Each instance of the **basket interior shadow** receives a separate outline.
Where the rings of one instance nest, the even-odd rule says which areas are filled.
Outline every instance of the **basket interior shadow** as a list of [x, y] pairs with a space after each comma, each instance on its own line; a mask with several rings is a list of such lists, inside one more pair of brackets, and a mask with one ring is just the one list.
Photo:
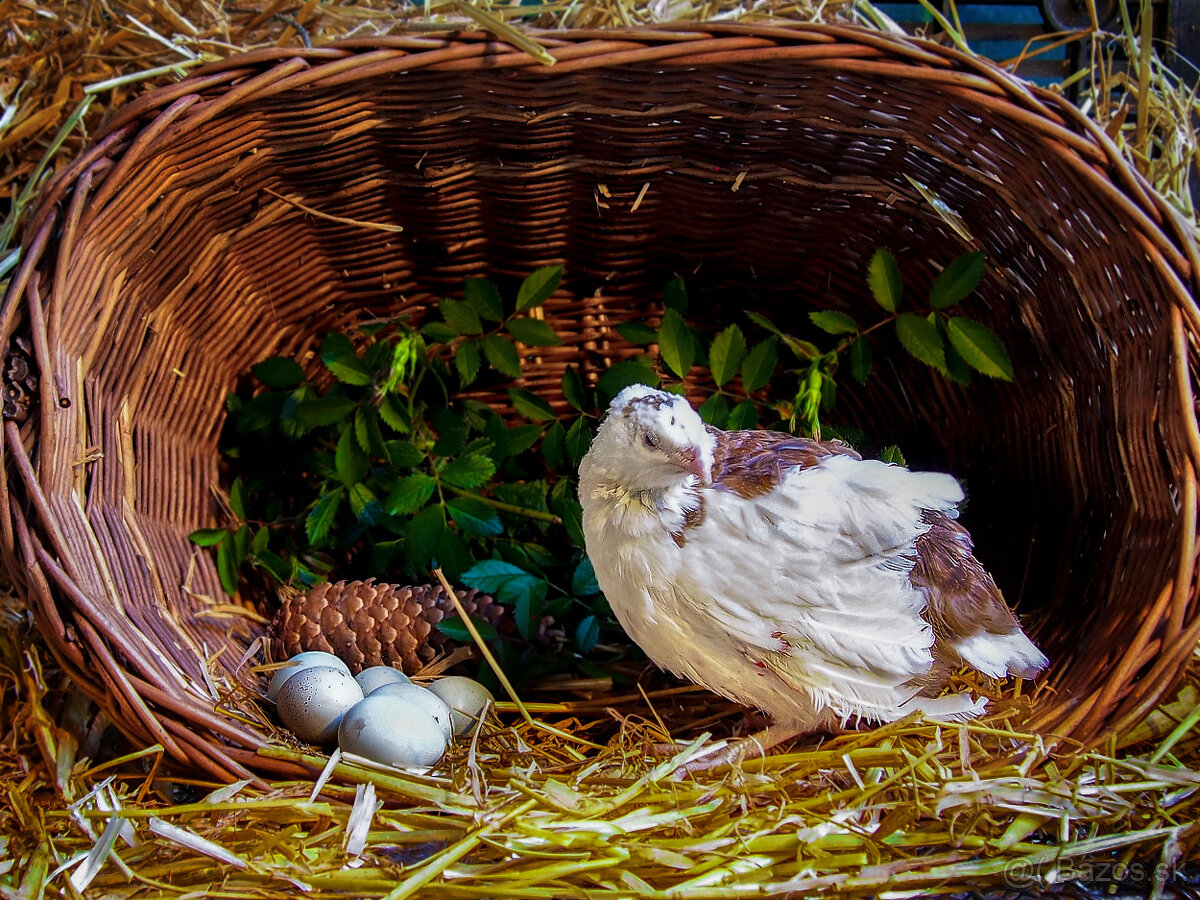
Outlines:
[[[864, 268], [879, 245], [896, 252], [911, 295], [926, 292], [938, 268], [969, 249], [983, 249], [990, 265], [972, 312], [1002, 335], [1016, 363], [1016, 382], [959, 388], [895, 354], [864, 389], [847, 382], [841, 409], [867, 432], [904, 445], [914, 466], [950, 470], [969, 485], [967, 524], [1010, 601], [1035, 616], [1037, 638], [1053, 659], [1049, 696], [1034, 709], [1029, 727], [1088, 743], [1139, 719], [1183, 668], [1200, 629], [1194, 580], [1197, 435], [1192, 396], [1196, 371], [1195, 253], [1184, 224], [1071, 106], [984, 63], [941, 48], [847, 28], [692, 25], [675, 29], [543, 34], [554, 68], [479, 34], [379, 39], [299, 52], [269, 50], [231, 58], [119, 109], [90, 148], [45, 190], [0, 320], [6, 341], [27, 333], [42, 385], [28, 419], [6, 421], [4, 551], [59, 661], [135, 740], [162, 742], [172, 757], [224, 777], [275, 765], [255, 755], [263, 730], [220, 711], [220, 683], [260, 631], [247, 620], [213, 614], [224, 598], [209, 553], [188, 543], [188, 532], [217, 523], [218, 450], [226, 394], [256, 360], [310, 351], [323, 332], [363, 316], [422, 313], [430, 299], [460, 293], [465, 275], [519, 278], [540, 265], [564, 263], [567, 276], [544, 313], [566, 342], [528, 359], [524, 384], [562, 409], [561, 372], [573, 363], [590, 379], [632, 352], [612, 326], [642, 316], [674, 273], [686, 275], [698, 324], [714, 329], [753, 309], [799, 329], [813, 307], [870, 316]], [[399, 234], [361, 227], [350, 220], [401, 225]]]

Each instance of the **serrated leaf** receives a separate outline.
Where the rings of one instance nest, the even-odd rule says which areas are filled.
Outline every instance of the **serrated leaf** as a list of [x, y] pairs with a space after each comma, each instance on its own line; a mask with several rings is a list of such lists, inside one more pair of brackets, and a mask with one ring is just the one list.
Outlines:
[[387, 457], [392, 467], [397, 468], [410, 468], [418, 465], [424, 460], [425, 456], [414, 444], [405, 440], [392, 440], [386, 442]]
[[709, 353], [709, 367], [715, 384], [719, 387], [724, 385], [736, 375], [747, 353], [746, 343], [740, 328], [735, 324], [731, 324], [714, 338]]
[[574, 635], [574, 643], [581, 654], [589, 654], [599, 642], [599, 623], [596, 615], [588, 615], [577, 624]]
[[573, 408], [581, 412], [588, 408], [587, 391], [582, 378], [577, 368], [572, 365], [567, 365], [562, 380], [562, 389], [564, 397]]
[[902, 466], [907, 466], [906, 460], [898, 445], [893, 444], [886, 447], [879, 453], [879, 458], [881, 462]]
[[920, 316], [910, 313], [902, 313], [896, 320], [896, 333], [901, 344], [908, 353], [918, 360], [944, 374], [946, 370], [944, 347], [942, 338], [935, 324]]
[[974, 320], [962, 317], [954, 317], [947, 322], [947, 329], [951, 343], [968, 365], [985, 375], [1009, 381], [1013, 379], [1013, 364], [1000, 338], [986, 326]]
[[342, 430], [336, 447], [335, 458], [335, 467], [338, 478], [344, 484], [348, 486], [361, 482], [369, 467], [369, 460], [359, 445], [351, 426], [347, 425]]
[[809, 317], [813, 324], [825, 332], [833, 335], [858, 333], [859, 329], [853, 318], [842, 312], [834, 310], [809, 311]]
[[730, 403], [724, 395], [718, 394], [713, 394], [705, 400], [699, 408], [698, 413], [704, 422], [716, 428], [724, 428], [731, 409]]
[[463, 342], [456, 350], [454, 356], [455, 365], [460, 378], [460, 384], [464, 388], [471, 384], [478, 375], [482, 362], [479, 342], [472, 340]]
[[939, 331], [943, 337], [947, 368], [946, 377], [955, 384], [966, 386], [970, 384], [971, 376], [971, 370], [950, 339], [946, 320], [935, 313], [929, 315], [936, 318]]
[[960, 256], [948, 264], [932, 285], [930, 292], [930, 304], [935, 309], [944, 309], [956, 304], [967, 297], [978, 287], [984, 271], [984, 254], [978, 250]]
[[202, 528], [191, 532], [188, 536], [189, 541], [198, 546], [208, 547], [217, 545], [226, 539], [229, 533], [228, 529], [220, 528]]
[[585, 556], [576, 567], [572, 575], [571, 588], [571, 593], [581, 597], [595, 595], [600, 593], [600, 588], [596, 578], [593, 565], [589, 558]]
[[408, 516], [423, 508], [433, 496], [436, 489], [436, 480], [425, 473], [414, 473], [399, 480], [384, 502], [384, 507], [391, 515]]
[[517, 340], [527, 345], [541, 347], [558, 346], [563, 343], [561, 338], [548, 323], [541, 319], [530, 317], [517, 317], [509, 320], [506, 324], [507, 331]]
[[782, 331], [772, 322], [763, 315], [759, 313], [747, 310], [746, 314], [753, 322], [776, 336], [782, 336]]
[[436, 321], [429, 321], [421, 326], [421, 333], [434, 342], [445, 343], [452, 341], [459, 336], [459, 332], [444, 322]]
[[565, 447], [568, 458], [573, 466], [578, 466], [590, 445], [592, 436], [585, 418], [580, 415], [572, 424], [568, 430], [566, 436]]
[[492, 459], [480, 454], [468, 454], [451, 459], [442, 469], [440, 473], [442, 480], [457, 487], [468, 489], [480, 487], [488, 482], [496, 472], [496, 466]]
[[561, 469], [564, 461], [566, 437], [566, 430], [561, 423], [556, 421], [547, 431], [542, 443], [542, 455], [551, 469], [556, 471]]
[[431, 449], [433, 455], [441, 457], [448, 457], [453, 456], [461, 452], [466, 443], [469, 431], [468, 427], [463, 418], [447, 408], [443, 407], [434, 411], [431, 418], [431, 422], [436, 433], [437, 437]]
[[758, 425], [759, 419], [757, 408], [754, 402], [750, 400], [744, 400], [736, 405], [729, 414], [723, 427], [729, 431], [752, 429]]
[[405, 435], [411, 431], [411, 421], [407, 410], [400, 399], [394, 395], [388, 394], [381, 399], [377, 408], [380, 417], [392, 430]]
[[305, 373], [299, 364], [293, 359], [282, 357], [274, 357], [253, 365], [252, 370], [255, 376], [264, 384], [271, 388], [284, 389], [296, 387], [305, 381]]
[[849, 353], [852, 376], [861, 383], [865, 383], [870, 375], [872, 367], [870, 345], [865, 337], [852, 342]]
[[536, 576], [513, 564], [499, 560], [484, 560], [475, 564], [460, 575], [460, 582], [466, 586], [490, 594], [502, 603], [513, 605], [523, 596], [539, 601], [545, 597], [548, 587], [545, 579]]
[[518, 425], [507, 429], [506, 452], [508, 456], [515, 456], [529, 449], [536, 444], [542, 433], [542, 427], [535, 425]]
[[352, 486], [347, 493], [352, 512], [359, 523], [368, 526], [375, 525], [383, 515], [383, 508], [375, 494], [365, 484], [357, 483]]
[[680, 379], [686, 377], [691, 368], [694, 357], [695, 347], [690, 329], [677, 309], [669, 308], [664, 314], [661, 326], [658, 331], [658, 340], [661, 359]]
[[410, 520], [406, 528], [405, 543], [406, 566], [410, 572], [418, 572], [429, 568], [444, 534], [448, 532], [442, 508], [435, 504], [424, 508]]
[[438, 308], [448, 326], [460, 335], [477, 335], [482, 333], [482, 325], [479, 316], [467, 302], [447, 298], [439, 302]]
[[497, 334], [490, 334], [483, 338], [483, 351], [488, 362], [499, 372], [512, 378], [519, 378], [522, 372], [520, 358], [516, 348], [508, 338]]
[[763, 388], [771, 379], [778, 362], [777, 337], [772, 335], [752, 348], [748, 353], [742, 365], [742, 380], [744, 390], [748, 393], [752, 393]]
[[522, 416], [533, 421], [549, 421], [555, 418], [554, 414], [549, 404], [544, 398], [540, 397], [525, 389], [513, 388], [508, 391], [509, 398], [515, 409]]
[[533, 599], [528, 593], [517, 599], [512, 612], [513, 618], [520, 636], [527, 641], [532, 639], [536, 634], [536, 624], [539, 618], [535, 610]]
[[360, 448], [371, 457], [380, 458], [386, 458], [388, 454], [380, 427], [378, 414], [372, 406], [361, 406], [355, 412], [355, 435]]
[[341, 382], [357, 386], [362, 386], [371, 383], [373, 373], [364, 361], [358, 357], [351, 342], [345, 335], [331, 331], [322, 341], [320, 352], [321, 358], [327, 369]]
[[254, 534], [251, 544], [251, 551], [256, 556], [261, 555], [268, 547], [270, 536], [270, 531], [268, 527], [264, 526], [258, 528]]
[[279, 418], [288, 395], [275, 391], [267, 391], [241, 404], [233, 414], [235, 419], [236, 429], [239, 433], [253, 432], [263, 430], [274, 424]]
[[869, 264], [867, 279], [872, 295], [877, 303], [888, 312], [895, 312], [902, 297], [903, 287], [897, 262], [889, 250], [881, 247], [875, 251]]
[[541, 267], [532, 273], [522, 282], [517, 295], [516, 308], [517, 312], [524, 312], [541, 305], [551, 297], [560, 284], [564, 271], [561, 265]]
[[356, 406], [355, 402], [347, 398], [339, 397], [321, 397], [300, 402], [296, 407], [295, 416], [298, 421], [311, 426], [325, 426], [335, 424], [352, 412]]
[[688, 311], [689, 299], [685, 283], [682, 278], [676, 277], [664, 287], [663, 298], [664, 306], [669, 310], [673, 310], [682, 315]]
[[217, 547], [217, 568], [219, 580], [224, 591], [231, 597], [235, 596], [238, 591], [237, 565], [235, 557], [236, 553], [233, 540], [227, 540], [220, 543]]
[[243, 520], [247, 518], [246, 487], [244, 479], [240, 477], [236, 477], [231, 484], [229, 498], [230, 508], [233, 513], [239, 520]]
[[615, 326], [617, 331], [628, 343], [638, 346], [644, 346], [655, 343], [657, 339], [657, 330], [643, 322], [624, 322]]
[[455, 497], [446, 501], [446, 506], [453, 521], [467, 533], [483, 537], [495, 537], [503, 533], [503, 525], [496, 510], [482, 501], [471, 497]]
[[501, 297], [498, 290], [491, 282], [484, 278], [467, 278], [464, 284], [464, 296], [467, 303], [470, 307], [480, 318], [498, 322], [503, 319], [503, 309]]
[[336, 519], [337, 512], [345, 490], [340, 486], [320, 494], [305, 520], [305, 532], [310, 544], [318, 545], [324, 542], [328, 536]]
[[585, 541], [582, 526], [582, 507], [576, 498], [576, 488], [571, 478], [561, 478], [556, 482], [549, 495], [549, 506], [562, 520], [562, 527], [574, 545], [583, 548]]
[[[454, 641], [465, 644], [471, 644], [474, 640], [460, 616], [456, 614], [443, 620], [437, 624], [438, 630]], [[499, 639], [499, 634], [494, 625], [487, 620], [477, 616], [472, 616], [471, 620], [482, 639], [487, 643]]]
[[611, 367], [599, 378], [597, 386], [601, 395], [602, 405], [606, 405], [608, 401], [624, 388], [634, 384], [645, 384], [657, 388], [662, 381], [652, 368], [638, 359], [627, 359]]

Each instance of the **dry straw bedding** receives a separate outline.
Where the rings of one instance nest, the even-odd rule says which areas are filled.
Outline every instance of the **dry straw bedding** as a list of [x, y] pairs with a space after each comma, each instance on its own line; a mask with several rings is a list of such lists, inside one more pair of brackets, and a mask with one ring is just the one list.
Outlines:
[[[1027, 698], [1007, 696], [984, 722], [948, 728], [907, 721], [866, 734], [850, 734], [702, 778], [675, 777], [706, 731], [728, 734], [739, 713], [690, 687], [531, 706], [529, 721], [506, 709], [432, 777], [404, 777], [340, 764], [318, 791], [312, 781], [222, 785], [164, 780], [157, 768], [162, 748], [136, 748], [100, 767], [90, 761], [108, 742], [104, 716], [71, 694], [14, 601], [0, 637], [3, 744], [0, 765], [0, 894], [7, 896], [272, 896], [653, 897], [704, 898], [823, 893], [904, 896], [998, 886], [1037, 890], [1043, 885], [1121, 877], [1139, 893], [1162, 892], [1196, 845], [1200, 749], [1195, 678], [1135, 731], [1098, 749], [1047, 761], [1038, 737], [1018, 730]], [[12, 200], [0, 258], [6, 260], [40, 172], [70, 158], [107, 112], [210, 58], [250, 47], [422, 26], [426, 15], [467, 15], [456, 3], [396, 11], [383, 4], [269, 3], [245, 11], [206, 2], [52, 3], [0, 0], [0, 155], [0, 186]], [[1193, 140], [1188, 97], [1162, 90], [1143, 94], [1146, 120], [1129, 122], [1100, 102], [1092, 110], [1158, 187], [1184, 204]], [[542, 25], [634, 24], [666, 16], [815, 18], [847, 11], [848, 3], [792, 4], [754, 11], [739, 3], [628, 5], [614, 1], [524, 7]], [[326, 762], [282, 740], [273, 754], [321, 769]], [[679, 756], [660, 762], [644, 751], [669, 736], [681, 740]], [[1148, 65], [1135, 77], [1167, 84], [1164, 72]], [[1151, 154], [1147, 149], [1156, 139], [1171, 152]]]

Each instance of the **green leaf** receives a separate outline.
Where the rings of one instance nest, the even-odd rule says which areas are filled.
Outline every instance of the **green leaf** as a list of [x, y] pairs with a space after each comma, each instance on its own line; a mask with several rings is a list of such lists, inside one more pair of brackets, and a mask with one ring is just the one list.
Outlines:
[[252, 370], [255, 376], [264, 384], [272, 388], [282, 389], [291, 388], [302, 384], [305, 380], [305, 373], [299, 364], [293, 359], [282, 357], [274, 357], [253, 365]]
[[691, 368], [694, 356], [695, 347], [690, 329], [686, 324], [680, 312], [672, 307], [665, 312], [658, 334], [658, 341], [662, 360], [676, 375], [682, 378], [686, 377]]
[[521, 376], [522, 372], [520, 359], [516, 348], [508, 338], [498, 334], [490, 334], [483, 338], [483, 351], [488, 362], [499, 372], [512, 378], [517, 378]]
[[568, 364], [564, 372], [562, 380], [562, 390], [564, 397], [573, 408], [581, 412], [588, 408], [587, 391], [577, 367]]
[[952, 261], [935, 280], [930, 291], [930, 304], [935, 309], [943, 309], [956, 304], [967, 297], [979, 286], [984, 270], [984, 254], [978, 250], [965, 254]]
[[368, 526], [376, 524], [383, 515], [383, 509], [375, 494], [365, 484], [357, 483], [348, 490], [348, 497], [352, 512], [359, 523]]
[[518, 425], [507, 429], [506, 452], [508, 456], [515, 456], [529, 449], [536, 444], [542, 433], [542, 428], [537, 425]]
[[720, 388], [734, 377], [746, 356], [747, 348], [743, 334], [736, 324], [731, 324], [714, 338], [709, 354], [709, 366], [715, 384]]
[[517, 312], [524, 312], [541, 305], [551, 297], [560, 284], [564, 271], [561, 265], [541, 267], [532, 273], [522, 282], [517, 295], [516, 308]]
[[561, 478], [556, 482], [549, 495], [549, 506], [563, 521], [562, 527], [566, 532], [572, 543], [579, 547], [584, 547], [585, 539], [582, 528], [582, 507], [576, 498], [576, 489], [571, 478]]
[[475, 311], [467, 302], [451, 299], [444, 299], [437, 305], [447, 325], [460, 335], [479, 335], [483, 330], [479, 315]]
[[757, 312], [747, 311], [746, 314], [753, 322], [771, 333], [778, 336], [782, 336], [782, 331], [768, 319], [763, 315]]
[[936, 323], [943, 340], [947, 366], [946, 377], [955, 384], [966, 386], [970, 384], [972, 371], [952, 342], [949, 335], [946, 317], [931, 312], [930, 317], [936, 319]]
[[408, 440], [392, 440], [386, 442], [387, 457], [392, 467], [397, 468], [411, 468], [420, 464], [425, 458], [424, 453]]
[[436, 553], [443, 536], [448, 530], [444, 518], [444, 513], [440, 505], [434, 504], [423, 509], [410, 520], [406, 529], [405, 547], [406, 565], [410, 572], [422, 571], [428, 568]]
[[876, 302], [888, 312], [895, 312], [902, 297], [903, 286], [897, 262], [889, 250], [882, 247], [876, 250], [868, 266], [868, 284]]
[[240, 477], [236, 477], [231, 484], [229, 498], [231, 511], [239, 520], [243, 520], [247, 518], [246, 492], [246, 487], [244, 479]]
[[411, 432], [411, 422], [408, 411], [399, 398], [391, 394], [387, 394], [379, 401], [378, 410], [381, 419], [394, 431], [404, 434]]
[[574, 635], [574, 641], [579, 652], [586, 655], [594, 649], [599, 641], [599, 623], [595, 615], [588, 615], [577, 624]]
[[429, 321], [421, 326], [421, 333], [428, 337], [433, 341], [440, 343], [446, 343], [452, 341], [459, 336], [459, 332], [445, 323], [437, 321]]
[[609, 368], [599, 379], [597, 387], [605, 405], [624, 388], [633, 384], [645, 384], [657, 388], [662, 381], [652, 368], [640, 359], [627, 359]]
[[758, 411], [754, 402], [750, 400], [744, 400], [736, 405], [730, 413], [723, 427], [728, 430], [742, 430], [755, 428], [759, 421]]
[[468, 427], [463, 418], [447, 408], [443, 407], [435, 410], [431, 418], [431, 422], [436, 433], [437, 437], [431, 449], [433, 455], [441, 457], [449, 457], [458, 454], [465, 446], [469, 431]]
[[571, 588], [571, 593], [581, 597], [595, 595], [600, 593], [600, 588], [596, 578], [593, 565], [589, 558], [585, 556], [576, 567], [572, 575]]
[[658, 335], [657, 330], [643, 322], [634, 321], [617, 324], [616, 329], [623, 339], [629, 343], [638, 346], [644, 346], [655, 343]]
[[580, 415], [573, 423], [567, 431], [565, 448], [572, 465], [577, 467], [590, 446], [592, 436], [585, 418]]
[[721, 394], [713, 394], [705, 400], [698, 410], [699, 415], [704, 422], [716, 428], [724, 428], [731, 409], [729, 400]]
[[898, 339], [906, 351], [915, 358], [944, 374], [946, 370], [946, 364], [942, 338], [935, 324], [923, 317], [910, 313], [903, 313], [896, 319], [896, 330]]
[[496, 472], [496, 466], [492, 459], [487, 456], [479, 454], [468, 454], [451, 459], [442, 469], [440, 474], [443, 481], [461, 488], [470, 489], [480, 487], [486, 484]]
[[355, 434], [360, 448], [369, 456], [382, 459], [388, 456], [387, 448], [382, 436], [378, 415], [374, 408], [369, 406], [361, 406], [355, 412]]
[[220, 528], [202, 528], [191, 532], [188, 536], [189, 540], [198, 546], [204, 546], [204, 547], [217, 545], [226, 539], [229, 533], [228, 529]]
[[239, 407], [232, 414], [235, 419], [236, 429], [239, 433], [252, 432], [267, 429], [279, 419], [288, 395], [274, 391], [268, 391], [250, 399]]
[[345, 490], [339, 486], [320, 495], [305, 520], [305, 531], [310, 544], [318, 545], [324, 542], [328, 536], [336, 519], [337, 512]]
[[348, 398], [340, 397], [321, 397], [301, 402], [296, 406], [295, 415], [297, 420], [307, 425], [318, 426], [325, 426], [337, 423], [355, 409], [356, 403]]
[[400, 479], [384, 501], [384, 507], [391, 515], [410, 516], [425, 506], [433, 496], [436, 489], [436, 479], [426, 474], [418, 472]]
[[880, 461], [901, 466], [907, 466], [906, 460], [898, 445], [893, 444], [886, 447], [880, 452], [879, 457]]
[[566, 430], [561, 423], [556, 421], [547, 431], [542, 443], [542, 454], [551, 469], [557, 471], [561, 469], [564, 461], [566, 436]]
[[562, 345], [563, 341], [550, 325], [543, 320], [531, 317], [520, 317], [509, 320], [506, 325], [507, 330], [515, 339], [528, 345], [541, 347]]
[[371, 382], [373, 374], [365, 362], [358, 357], [351, 342], [346, 336], [336, 332], [330, 332], [324, 339], [321, 346], [321, 358], [326, 367], [341, 382], [357, 386], [364, 386]]
[[852, 343], [849, 353], [852, 376], [858, 381], [865, 384], [870, 375], [872, 367], [870, 346], [868, 341], [865, 337], [861, 337]]
[[689, 300], [685, 283], [681, 277], [676, 277], [664, 287], [663, 298], [664, 306], [669, 310], [673, 310], [682, 315], [688, 310]]
[[467, 533], [483, 537], [497, 537], [503, 532], [503, 525], [496, 510], [482, 501], [471, 497], [455, 497], [446, 501], [446, 506], [453, 521]]
[[335, 455], [335, 466], [338, 478], [344, 485], [349, 486], [361, 482], [369, 467], [369, 460], [359, 445], [352, 427], [348, 425], [342, 429], [337, 445]]
[[531, 596], [527, 594], [518, 598], [514, 606], [512, 615], [520, 636], [527, 641], [532, 639], [536, 635], [537, 627], [540, 617], [535, 609], [535, 605]]
[[528, 597], [539, 601], [545, 598], [548, 587], [546, 580], [538, 577], [511, 563], [492, 559], [478, 562], [461, 574], [460, 581], [466, 586], [490, 594], [503, 604], [515, 605], [521, 597]]
[[[456, 614], [439, 622], [436, 627], [450, 639], [460, 643], [469, 644], [474, 640], [460, 616]], [[498, 639], [500, 635], [493, 624], [487, 620], [477, 616], [472, 616], [471, 620], [482, 639], [489, 643]]]
[[508, 391], [510, 401], [519, 414], [533, 421], [548, 421], [556, 418], [549, 404], [544, 398], [540, 397], [525, 389], [513, 388]]
[[752, 348], [747, 355], [742, 365], [742, 380], [744, 390], [749, 394], [761, 389], [768, 384], [772, 377], [778, 361], [778, 353], [777, 348], [778, 338], [772, 335]]
[[251, 544], [251, 551], [256, 556], [261, 555], [268, 547], [270, 536], [270, 531], [268, 527], [264, 526], [258, 528], [254, 534]]
[[962, 317], [954, 317], [947, 322], [947, 329], [951, 343], [968, 365], [987, 376], [1011, 381], [1013, 377], [1013, 364], [1000, 338], [986, 326], [974, 320]]
[[857, 333], [859, 329], [853, 318], [842, 312], [834, 310], [809, 311], [809, 318], [818, 328], [832, 335]]
[[231, 597], [235, 596], [238, 591], [237, 563], [235, 558], [236, 552], [233, 541], [228, 540], [219, 543], [217, 553], [217, 571], [222, 588]]
[[455, 352], [454, 360], [460, 379], [461, 386], [465, 388], [473, 382], [477, 377], [482, 364], [479, 341], [471, 340], [462, 343]]
[[498, 322], [503, 319], [503, 310], [501, 297], [498, 290], [491, 282], [484, 278], [473, 277], [465, 280], [464, 287], [464, 294], [466, 302], [479, 317], [486, 320]]

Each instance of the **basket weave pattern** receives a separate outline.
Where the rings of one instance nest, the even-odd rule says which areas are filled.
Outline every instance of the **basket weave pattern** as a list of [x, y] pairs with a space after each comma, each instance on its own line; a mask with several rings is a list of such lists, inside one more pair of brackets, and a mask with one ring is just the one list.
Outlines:
[[[566, 343], [528, 356], [523, 384], [565, 410], [558, 385], [568, 363], [591, 378], [633, 352], [612, 326], [639, 317], [674, 272], [686, 275], [698, 323], [713, 329], [755, 308], [796, 329], [812, 307], [866, 314], [865, 263], [878, 245], [895, 251], [913, 294], [926, 290], [936, 269], [967, 249], [984, 249], [990, 266], [972, 313], [1001, 333], [1016, 361], [1017, 383], [959, 389], [898, 358], [861, 390], [847, 384], [840, 407], [868, 433], [901, 443], [914, 464], [954, 471], [971, 491], [967, 520], [1009, 600], [1034, 616], [1037, 638], [1053, 659], [1051, 699], [1035, 708], [1028, 726], [1088, 743], [1140, 719], [1180, 671], [1200, 633], [1195, 576], [1197, 430], [1193, 398], [1197, 363], [1196, 253], [1188, 223], [1147, 189], [1105, 136], [1062, 99], [1030, 88], [990, 65], [936, 46], [843, 27], [692, 26], [540, 35], [560, 63], [550, 68], [479, 33], [379, 39], [297, 52], [274, 49], [237, 56], [127, 105], [44, 192], [0, 318], [5, 343], [28, 334], [41, 385], [29, 418], [5, 422], [2, 550], [58, 659], [126, 732], [218, 777], [286, 768], [255, 755], [265, 733], [219, 711], [220, 681], [233, 673], [262, 626], [231, 613], [208, 554], [188, 544], [188, 531], [219, 522], [217, 442], [225, 395], [252, 363], [274, 354], [311, 356], [322, 332], [366, 317], [410, 311], [419, 318], [431, 300], [460, 291], [465, 275], [517, 279], [542, 264], [565, 263], [568, 276], [544, 313]], [[401, 234], [365, 228], [346, 219], [403, 226]], [[502, 407], [505, 384], [475, 394]], [[240, 601], [269, 617], [265, 598]]]

